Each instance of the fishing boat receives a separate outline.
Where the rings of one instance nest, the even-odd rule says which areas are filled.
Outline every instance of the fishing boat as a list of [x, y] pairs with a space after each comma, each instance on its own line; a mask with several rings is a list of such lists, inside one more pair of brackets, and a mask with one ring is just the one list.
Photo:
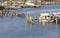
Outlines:
[[41, 13], [39, 17], [39, 22], [53, 22], [54, 20], [54, 15], [50, 13]]

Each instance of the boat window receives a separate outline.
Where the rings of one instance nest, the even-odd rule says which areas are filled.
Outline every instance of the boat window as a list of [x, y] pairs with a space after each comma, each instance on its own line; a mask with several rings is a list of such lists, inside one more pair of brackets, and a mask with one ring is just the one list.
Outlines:
[[46, 16], [49, 17], [51, 16]]
[[46, 15], [45, 18], [46, 20]]

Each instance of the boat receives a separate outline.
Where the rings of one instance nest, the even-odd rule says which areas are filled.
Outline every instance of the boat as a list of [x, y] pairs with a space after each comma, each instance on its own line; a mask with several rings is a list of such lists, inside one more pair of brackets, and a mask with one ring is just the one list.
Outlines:
[[27, 1], [25, 4], [29, 6], [35, 6], [35, 4], [30, 1]]
[[60, 12], [56, 12], [58, 13], [53, 13], [55, 17], [55, 21], [53, 22], [60, 23]]
[[36, 4], [30, 1], [28, 1], [25, 3], [26, 7], [31, 7], [36, 8], [42, 6], [40, 4]]
[[58, 13], [53, 13], [55, 17], [56, 17], [60, 18], [60, 12], [56, 12]]
[[40, 20], [38, 21], [42, 23], [43, 22], [53, 22], [54, 20], [54, 15], [50, 13], [41, 13], [38, 19]]
[[25, 17], [25, 14], [21, 12], [16, 12], [16, 15], [19, 17]]
[[27, 22], [33, 24], [34, 23], [34, 19], [30, 16], [27, 17]]

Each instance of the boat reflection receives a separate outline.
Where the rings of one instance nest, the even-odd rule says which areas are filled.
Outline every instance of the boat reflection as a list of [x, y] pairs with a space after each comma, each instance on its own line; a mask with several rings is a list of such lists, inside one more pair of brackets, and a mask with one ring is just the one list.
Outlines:
[[31, 23], [27, 22], [27, 24], [31, 29], [34, 25], [34, 23]]
[[52, 25], [54, 23], [48, 23], [45, 22], [41, 23], [43, 24], [39, 23], [40, 27], [48, 27]]

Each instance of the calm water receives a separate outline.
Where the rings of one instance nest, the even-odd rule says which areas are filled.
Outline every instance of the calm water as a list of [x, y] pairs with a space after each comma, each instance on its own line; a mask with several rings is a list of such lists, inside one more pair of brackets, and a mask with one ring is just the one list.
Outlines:
[[[38, 21], [35, 21], [35, 23], [32, 25], [27, 23], [27, 21], [26, 21], [26, 17], [25, 18], [21, 18], [16, 16], [16, 17], [12, 17], [12, 18], [11, 17], [5, 17], [5, 16], [3, 18], [0, 18], [0, 38], [60, 38], [60, 24], [57, 25], [55, 23], [46, 23], [46, 24], [40, 24], [40, 23], [38, 23]], [[60, 11], [60, 5], [56, 5], [56, 6], [55, 5], [52, 5], [50, 6], [48, 5], [48, 8], [47, 8], [47, 5], [46, 6], [44, 6], [44, 8], [22, 8], [22, 9], [13, 10], [16, 12], [16, 11], [19, 11], [20, 12], [20, 11], [31, 16], [36, 18], [38, 17], [39, 13], [42, 13], [42, 12], [49, 12], [50, 11], [50, 12], [57, 12]], [[12, 10], [10, 10], [11, 12]], [[54, 6], [55, 6], [55, 7]], [[53, 8], [54, 7], [54, 8]], [[27, 13], [26, 13], [27, 12]]]

